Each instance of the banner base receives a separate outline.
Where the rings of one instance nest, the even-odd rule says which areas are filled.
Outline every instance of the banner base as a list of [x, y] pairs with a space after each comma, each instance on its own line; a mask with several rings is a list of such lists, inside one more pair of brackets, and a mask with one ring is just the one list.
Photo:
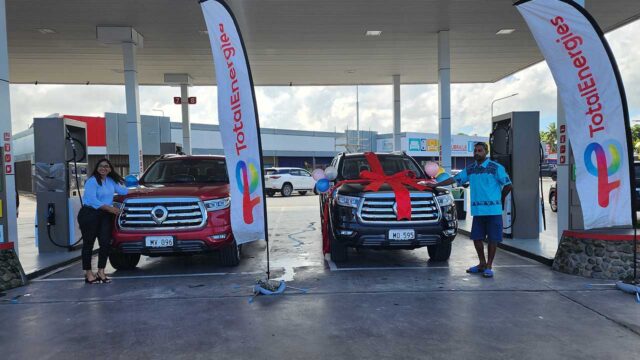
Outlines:
[[17, 255], [14, 250], [14, 243], [0, 243], [0, 291], [3, 291], [22, 286], [27, 285], [27, 279]]

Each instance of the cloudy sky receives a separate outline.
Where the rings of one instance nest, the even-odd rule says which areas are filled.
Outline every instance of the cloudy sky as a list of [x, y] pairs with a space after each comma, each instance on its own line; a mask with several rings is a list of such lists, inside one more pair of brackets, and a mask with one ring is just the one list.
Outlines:
[[[512, 111], [540, 111], [542, 129], [555, 120], [556, 112], [556, 88], [547, 65], [542, 62], [493, 84], [452, 84], [452, 133], [488, 135], [490, 122], [490, 105], [492, 100], [515, 93], [519, 95], [495, 103], [494, 114]], [[261, 126], [271, 128], [328, 131], [342, 131], [346, 128], [354, 129], [356, 125], [356, 86], [316, 87], [293, 86], [289, 87], [256, 87]], [[28, 128], [34, 118], [56, 113], [92, 116], [101, 116], [106, 112], [126, 112], [124, 86], [68, 85], [11, 85], [11, 105], [13, 129], [14, 133]], [[626, 91], [631, 119], [640, 119], [640, 58], [640, 48], [634, 44], [640, 33], [640, 20], [606, 35], [618, 63]], [[402, 131], [437, 132], [437, 85], [403, 85], [401, 89], [402, 103]], [[360, 124], [362, 130], [374, 129], [381, 133], [392, 132], [393, 111], [392, 106], [392, 86], [359, 86]], [[142, 114], [159, 115], [163, 112], [174, 121], [181, 121], [180, 106], [172, 104], [172, 97], [181, 95], [178, 87], [146, 86], [140, 88], [140, 108]], [[198, 104], [190, 106], [190, 116], [193, 123], [217, 124], [216, 88], [199, 86], [190, 88], [190, 96], [198, 96]]]

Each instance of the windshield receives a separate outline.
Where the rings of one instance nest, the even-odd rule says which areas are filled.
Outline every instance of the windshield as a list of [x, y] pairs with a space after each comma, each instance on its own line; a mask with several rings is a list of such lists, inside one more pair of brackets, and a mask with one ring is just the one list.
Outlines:
[[[421, 169], [409, 158], [396, 155], [378, 155], [378, 158], [386, 175], [392, 175], [401, 171], [410, 170], [414, 172], [418, 178], [423, 178], [425, 177]], [[369, 164], [364, 156], [350, 156], [344, 158], [341, 174], [342, 178], [347, 180], [358, 179], [361, 171], [366, 170], [370, 171]]]
[[181, 183], [202, 183], [206, 184], [221, 183], [228, 183], [229, 181], [227, 173], [225, 160], [221, 159], [176, 159], [172, 160], [165, 160], [154, 162], [141, 179], [141, 183], [152, 184]]

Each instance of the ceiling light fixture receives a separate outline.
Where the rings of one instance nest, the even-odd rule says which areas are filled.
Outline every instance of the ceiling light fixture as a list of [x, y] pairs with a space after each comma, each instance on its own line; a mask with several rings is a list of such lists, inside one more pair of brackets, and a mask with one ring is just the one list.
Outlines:
[[508, 35], [516, 31], [514, 30], [516, 29], [500, 29], [497, 33], [496, 31], [496, 35]]
[[356, 70], [354, 69], [349, 69], [344, 72], [347, 74], [352, 74], [356, 72]]
[[53, 34], [57, 33], [56, 32], [54, 29], [46, 28], [39, 28], [35, 30], [39, 31], [38, 32], [44, 35]]
[[208, 35], [208, 30], [200, 30], [198, 31], [200, 35]]
[[365, 36], [381, 36], [382, 32], [383, 31], [377, 30], [367, 30], [365, 34]]

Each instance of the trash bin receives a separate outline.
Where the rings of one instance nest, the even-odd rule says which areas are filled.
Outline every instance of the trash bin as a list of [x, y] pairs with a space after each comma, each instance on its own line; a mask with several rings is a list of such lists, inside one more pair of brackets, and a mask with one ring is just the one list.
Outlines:
[[458, 220], [464, 220], [466, 219], [465, 196], [465, 189], [461, 187], [457, 188], [455, 188], [451, 191], [454, 198], [454, 202], [456, 207], [457, 217]]
[[454, 200], [456, 207], [457, 219], [460, 220], [465, 220], [466, 218], [466, 211], [464, 205], [464, 198], [460, 199], [456, 199]]

